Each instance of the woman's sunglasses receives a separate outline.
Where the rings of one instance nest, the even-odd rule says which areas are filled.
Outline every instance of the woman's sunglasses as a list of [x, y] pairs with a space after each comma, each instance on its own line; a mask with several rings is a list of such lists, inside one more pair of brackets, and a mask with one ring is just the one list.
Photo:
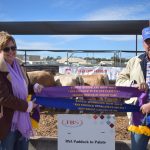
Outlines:
[[10, 47], [6, 47], [2, 50], [5, 52], [9, 52], [10, 50], [15, 51], [16, 51], [17, 47], [16, 49], [16, 46], [12, 46]]

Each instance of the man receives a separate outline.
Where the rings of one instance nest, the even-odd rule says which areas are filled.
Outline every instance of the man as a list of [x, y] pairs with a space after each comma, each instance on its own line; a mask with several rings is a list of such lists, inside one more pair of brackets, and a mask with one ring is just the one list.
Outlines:
[[[150, 113], [150, 90], [149, 92], [150, 86], [150, 27], [147, 27], [142, 30], [143, 44], [143, 46], [145, 51], [144, 53], [138, 56], [136, 56], [130, 59], [127, 64], [126, 68], [122, 70], [122, 71], [119, 75], [116, 81], [116, 86], [132, 86], [138, 88], [138, 89], [143, 91], [148, 92], [148, 98], [146, 103], [141, 106], [141, 112], [136, 113], [128, 114], [128, 116], [130, 120], [131, 126], [129, 127], [129, 131], [131, 131], [131, 140], [132, 150], [146, 150], [147, 146], [150, 136], [150, 128], [146, 126], [145, 127], [143, 130], [140, 128], [143, 123], [143, 120], [145, 116], [145, 114]], [[127, 103], [138, 104], [137, 98], [131, 98], [131, 99], [127, 101]], [[144, 130], [145, 128], [145, 132]]]

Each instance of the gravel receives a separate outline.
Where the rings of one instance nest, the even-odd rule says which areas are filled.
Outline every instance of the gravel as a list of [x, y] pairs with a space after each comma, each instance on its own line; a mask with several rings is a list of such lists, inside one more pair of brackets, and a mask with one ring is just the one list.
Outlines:
[[[55, 111], [53, 112], [49, 110], [50, 111], [45, 111], [41, 112], [41, 117], [39, 125], [39, 129], [36, 130], [36, 135], [39, 136], [44, 136], [57, 137], [57, 114], [55, 114]], [[128, 124], [128, 119], [125, 113], [119, 114], [121, 113], [117, 113], [115, 114], [116, 118], [116, 122], [115, 126], [116, 134], [116, 140], [129, 140], [130, 138], [130, 134], [127, 130]]]

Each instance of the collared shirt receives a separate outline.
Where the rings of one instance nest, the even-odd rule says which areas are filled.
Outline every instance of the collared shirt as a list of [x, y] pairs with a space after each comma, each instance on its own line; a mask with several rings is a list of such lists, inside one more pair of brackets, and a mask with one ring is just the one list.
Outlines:
[[146, 58], [147, 62], [146, 73], [146, 82], [148, 85], [149, 89], [148, 96], [149, 101], [150, 99], [150, 62], [147, 56]]

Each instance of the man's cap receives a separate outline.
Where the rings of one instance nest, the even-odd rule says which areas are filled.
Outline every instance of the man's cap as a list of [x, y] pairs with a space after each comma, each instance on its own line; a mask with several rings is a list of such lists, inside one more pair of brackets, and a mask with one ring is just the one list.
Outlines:
[[142, 35], [144, 42], [146, 39], [150, 39], [150, 27], [147, 27], [143, 29], [142, 31]]

